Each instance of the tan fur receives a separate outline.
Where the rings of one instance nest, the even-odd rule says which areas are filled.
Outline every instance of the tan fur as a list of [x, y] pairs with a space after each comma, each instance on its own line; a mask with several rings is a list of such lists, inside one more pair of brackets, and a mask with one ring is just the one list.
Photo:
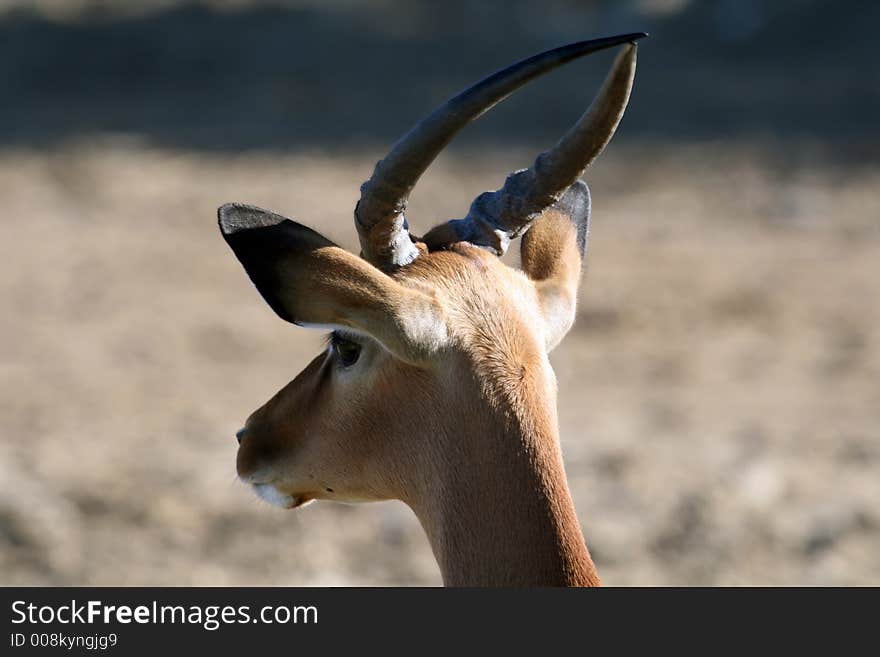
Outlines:
[[552, 209], [533, 224], [523, 245], [523, 272], [511, 269], [487, 252], [462, 242], [445, 251], [426, 253], [388, 277], [334, 246], [320, 249], [305, 262], [291, 263], [291, 303], [299, 304], [297, 318], [352, 327], [365, 336], [359, 361], [349, 369], [339, 369], [328, 352], [318, 356], [299, 376], [249, 418], [236, 463], [242, 479], [272, 485], [298, 505], [313, 498], [358, 501], [400, 499], [414, 510], [429, 538], [447, 585], [597, 585], [599, 580], [585, 544], [565, 479], [557, 429], [555, 379], [546, 354], [572, 325], [580, 267], [575, 227], [564, 215]]
[[442, 321], [442, 310], [437, 304], [430, 290], [423, 292], [399, 285], [367, 262], [334, 245], [330, 244], [300, 253], [292, 253], [284, 263], [286, 283], [284, 297], [291, 314], [307, 318], [310, 323], [348, 327], [356, 331], [369, 333], [397, 356], [411, 362], [419, 362], [428, 357], [433, 349], [445, 339], [445, 327]]
[[548, 209], [540, 221], [536, 221], [522, 239], [521, 256], [523, 270], [534, 281], [546, 327], [546, 342], [548, 350], [556, 346], [568, 331], [574, 320], [577, 295], [581, 273], [581, 261], [576, 241], [577, 228], [566, 215], [555, 209]]

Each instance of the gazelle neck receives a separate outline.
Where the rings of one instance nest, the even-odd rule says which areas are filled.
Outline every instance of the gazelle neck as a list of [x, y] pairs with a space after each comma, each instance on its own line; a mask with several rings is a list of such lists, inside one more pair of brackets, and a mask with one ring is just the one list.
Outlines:
[[435, 468], [415, 499], [408, 500], [425, 529], [447, 586], [596, 586], [600, 582], [583, 537], [565, 477], [557, 433], [555, 412], [550, 411], [545, 422], [530, 422], [531, 427], [518, 423], [506, 429], [483, 427], [481, 435], [456, 435], [454, 450], [446, 451], [443, 467]]

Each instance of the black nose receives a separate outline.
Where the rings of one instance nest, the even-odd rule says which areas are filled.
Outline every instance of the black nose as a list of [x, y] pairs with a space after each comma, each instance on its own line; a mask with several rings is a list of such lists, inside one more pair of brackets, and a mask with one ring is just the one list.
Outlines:
[[245, 435], [245, 430], [243, 427], [242, 429], [238, 430], [235, 435], [239, 444], [241, 444], [242, 441]]

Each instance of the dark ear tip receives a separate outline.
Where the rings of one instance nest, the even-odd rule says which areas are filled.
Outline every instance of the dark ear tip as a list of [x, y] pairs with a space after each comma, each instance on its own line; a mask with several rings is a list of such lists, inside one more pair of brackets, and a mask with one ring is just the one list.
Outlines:
[[557, 207], [563, 210], [577, 227], [577, 243], [582, 259], [585, 254], [588, 240], [591, 209], [591, 197], [588, 186], [581, 180], [577, 180], [565, 193], [557, 203]]
[[591, 201], [591, 197], [589, 189], [586, 183], [581, 180], [577, 180], [565, 192], [556, 205], [565, 211], [572, 219], [576, 223], [581, 223], [589, 220]]
[[284, 217], [254, 206], [238, 203], [228, 203], [218, 207], [218, 222], [222, 233], [227, 236], [243, 230], [269, 227], [274, 226], [286, 220]]

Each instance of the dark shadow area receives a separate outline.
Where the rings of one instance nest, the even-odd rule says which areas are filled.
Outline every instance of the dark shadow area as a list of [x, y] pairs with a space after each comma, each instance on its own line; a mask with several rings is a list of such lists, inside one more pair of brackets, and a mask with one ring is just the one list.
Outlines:
[[[5, 12], [0, 20], [0, 145], [48, 146], [66, 139], [102, 132], [133, 133], [163, 145], [210, 150], [315, 147], [334, 149], [391, 141], [439, 102], [471, 82], [519, 58], [568, 41], [644, 29], [653, 36], [642, 44], [634, 102], [626, 121], [625, 139], [797, 138], [836, 143], [858, 160], [876, 156], [880, 107], [880, 75], [872, 35], [880, 21], [880, 4], [813, 0], [682, 2], [677, 10], [649, 11], [645, 2], [472, 2], [457, 0], [442, 3], [385, 2], [378, 6], [331, 2], [298, 8], [258, 7], [223, 12], [201, 4], [186, 4], [134, 18], [96, 14], [78, 21], [54, 22], [32, 11]], [[544, 143], [554, 140], [587, 104], [606, 70], [611, 55], [601, 54], [538, 81], [469, 131], [469, 143]]]

